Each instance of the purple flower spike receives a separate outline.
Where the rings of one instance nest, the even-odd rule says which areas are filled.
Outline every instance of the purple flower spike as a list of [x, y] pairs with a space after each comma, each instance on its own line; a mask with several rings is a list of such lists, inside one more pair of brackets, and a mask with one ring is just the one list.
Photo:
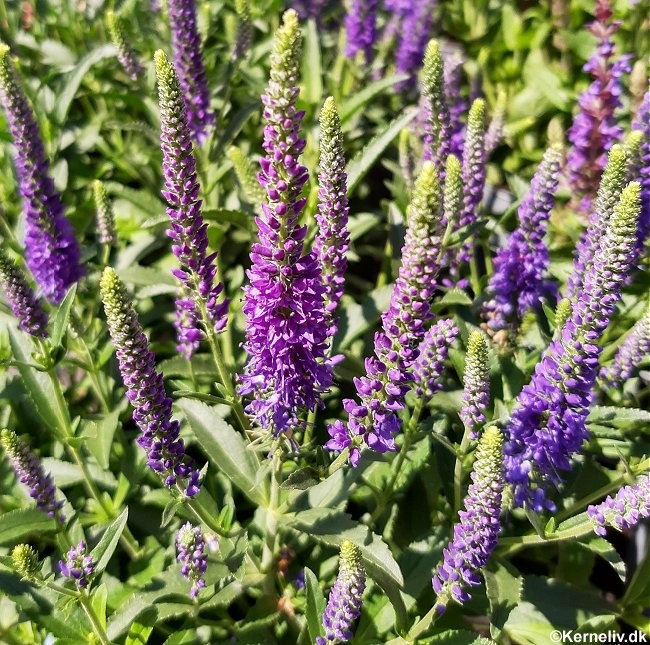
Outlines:
[[174, 59], [174, 66], [177, 72], [187, 112], [187, 118], [195, 140], [200, 144], [206, 139], [209, 130], [214, 123], [214, 115], [210, 110], [210, 96], [201, 51], [201, 41], [197, 26], [196, 7], [195, 0], [168, 0], [168, 9]]
[[62, 575], [73, 580], [78, 588], [83, 589], [87, 588], [95, 570], [96, 564], [92, 556], [88, 553], [86, 543], [82, 539], [76, 547], [71, 546], [64, 560], [59, 561], [59, 569]]
[[200, 187], [197, 176], [190, 132], [178, 79], [172, 65], [163, 52], [159, 50], [155, 55], [155, 65], [158, 82], [161, 119], [161, 146], [163, 154], [163, 171], [165, 179], [163, 194], [168, 203], [167, 213], [171, 221], [168, 234], [172, 240], [172, 251], [179, 261], [180, 267], [172, 271], [180, 283], [181, 293], [176, 302], [176, 325], [179, 343], [178, 349], [189, 361], [203, 337], [200, 322], [217, 334], [226, 326], [229, 302], [221, 298], [223, 283], [215, 282], [216, 268], [216, 253], [208, 255], [207, 225], [201, 214], [201, 201], [198, 197]]
[[112, 11], [108, 11], [106, 17], [106, 23], [111, 39], [117, 50], [117, 57], [124, 70], [132, 80], [136, 80], [145, 72], [138, 59], [136, 54], [130, 45], [125, 34], [124, 18], [120, 15]]
[[515, 506], [530, 506], [536, 512], [555, 509], [555, 504], [548, 498], [548, 487], [562, 484], [562, 473], [570, 470], [572, 456], [578, 452], [587, 436], [586, 421], [592, 400], [601, 349], [599, 342], [615, 309], [634, 259], [638, 216], [640, 208], [640, 185], [633, 182], [625, 188], [608, 224], [586, 276], [584, 288], [572, 303], [570, 315], [536, 366], [531, 382], [523, 388], [517, 400], [508, 428], [509, 437], [504, 450], [505, 454], [506, 479], [513, 487]]
[[179, 437], [180, 429], [178, 421], [172, 419], [172, 402], [165, 392], [162, 374], [156, 370], [155, 357], [149, 346], [125, 288], [112, 268], [106, 267], [100, 281], [100, 289], [110, 335], [115, 348], [120, 372], [127, 390], [126, 395], [134, 409], [133, 418], [142, 433], [136, 442], [146, 451], [148, 466], [163, 479], [165, 486], [172, 487], [180, 480], [187, 481], [185, 494], [189, 497], [199, 493], [199, 472], [192, 462], [184, 463], [185, 450], [183, 440]]
[[337, 321], [334, 314], [344, 291], [345, 274], [347, 267], [346, 253], [349, 246], [349, 234], [347, 230], [347, 223], [349, 210], [347, 196], [347, 176], [345, 172], [345, 161], [339, 116], [333, 98], [329, 97], [325, 102], [321, 114], [319, 202], [316, 220], [319, 228], [312, 248], [321, 268], [322, 281], [325, 287], [325, 310], [329, 328], [328, 335], [332, 336], [336, 333]]
[[341, 450], [350, 447], [350, 462], [354, 467], [360, 458], [359, 447], [364, 441], [370, 449], [380, 453], [397, 450], [394, 437], [401, 427], [401, 421], [396, 412], [404, 407], [404, 397], [413, 384], [412, 364], [418, 358], [418, 347], [425, 334], [425, 322], [431, 317], [430, 300], [435, 291], [442, 237], [441, 225], [442, 199], [437, 171], [432, 161], [426, 161], [415, 185], [414, 194], [409, 208], [408, 225], [402, 253], [402, 263], [393, 291], [389, 307], [382, 317], [383, 330], [375, 334], [374, 356], [365, 359], [366, 375], [354, 380], [360, 403], [352, 399], [344, 399], [343, 406], [348, 415], [347, 425], [339, 419], [327, 429], [331, 437], [325, 447], [330, 450]]
[[56, 489], [51, 475], [46, 473], [38, 458], [31, 452], [26, 444], [20, 440], [13, 431], [3, 429], [0, 435], [0, 443], [6, 452], [15, 473], [20, 482], [28, 488], [30, 497], [36, 502], [37, 508], [49, 516], [63, 523], [65, 519], [60, 510], [63, 503], [55, 500]]
[[[449, 152], [462, 160], [465, 135], [465, 126], [463, 118], [469, 107], [461, 92], [462, 84], [464, 58], [458, 51], [444, 60], [444, 95], [449, 115]], [[488, 150], [486, 141], [486, 151]]]
[[587, 513], [593, 525], [595, 534], [603, 536], [607, 534], [606, 527], [610, 526], [619, 531], [632, 528], [644, 519], [650, 518], [650, 475], [646, 474], [638, 478], [635, 484], [622, 487], [613, 498], [609, 495], [601, 504], [588, 506]]
[[207, 568], [207, 561], [206, 544], [200, 527], [193, 527], [191, 523], [187, 521], [179, 530], [176, 538], [177, 560], [181, 565], [181, 574], [191, 582], [190, 597], [194, 599], [197, 597], [201, 589], [205, 587], [205, 575]]
[[629, 179], [641, 182], [641, 212], [639, 220], [638, 241], [638, 249], [640, 254], [646, 240], [650, 234], [650, 91], [646, 91], [632, 127], [632, 130], [642, 133], [637, 163], [631, 170]]
[[59, 304], [65, 296], [70, 286], [79, 280], [83, 273], [80, 263], [80, 250], [71, 225], [64, 213], [64, 206], [49, 174], [49, 164], [34, 114], [22, 90], [7, 46], [0, 43], [0, 99], [6, 115], [8, 127], [15, 145], [15, 164], [26, 219], [25, 234], [25, 256], [27, 265], [45, 296], [55, 304]]
[[500, 343], [504, 334], [506, 340], [513, 341], [522, 318], [529, 309], [536, 307], [544, 296], [553, 291], [546, 277], [550, 262], [548, 249], [544, 240], [551, 211], [554, 205], [560, 172], [561, 152], [560, 148], [552, 147], [546, 151], [544, 158], [532, 180], [530, 189], [522, 201], [518, 210], [519, 226], [508, 238], [507, 242], [499, 251], [494, 261], [495, 271], [491, 277], [487, 289], [488, 299], [483, 306], [482, 316], [486, 321], [485, 330]]
[[471, 438], [476, 439], [478, 435], [477, 428], [485, 422], [485, 412], [489, 404], [490, 396], [490, 379], [488, 349], [484, 335], [480, 332], [474, 332], [469, 336], [464, 378], [463, 404], [459, 414], [462, 421]]
[[361, 550], [350, 541], [346, 540], [341, 544], [339, 566], [339, 571], [336, 581], [329, 594], [328, 601], [323, 617], [323, 625], [325, 629], [325, 637], [318, 636], [315, 641], [316, 645], [325, 645], [336, 642], [348, 642], [353, 636], [352, 627], [356, 619], [360, 616], [362, 604], [362, 597], [365, 589], [366, 575]]
[[501, 432], [496, 426], [489, 426], [484, 432], [478, 444], [471, 480], [464, 503], [464, 510], [459, 511], [459, 521], [454, 527], [452, 540], [443, 551], [443, 560], [438, 566], [432, 581], [433, 588], [437, 595], [436, 609], [439, 614], [444, 613], [447, 604], [451, 599], [461, 604], [471, 599], [471, 595], [467, 592], [467, 587], [480, 584], [479, 572], [485, 565], [496, 546], [501, 528], [500, 517], [504, 484], [503, 477], [503, 437]]
[[459, 330], [451, 319], [444, 319], [435, 323], [426, 333], [420, 345], [418, 352], [418, 357], [413, 366], [416, 396], [427, 401], [443, 387], [438, 382], [441, 377], [450, 347], [457, 338]]
[[601, 173], [607, 162], [607, 153], [613, 144], [621, 138], [622, 129], [617, 123], [614, 112], [621, 107], [621, 77], [630, 71], [630, 56], [622, 56], [617, 60], [613, 60], [615, 47], [612, 37], [621, 25], [620, 21], [611, 21], [613, 13], [610, 0], [596, 0], [596, 21], [590, 24], [588, 28], [599, 41], [596, 52], [582, 69], [592, 75], [594, 80], [586, 91], [581, 94], [578, 100], [579, 110], [568, 133], [568, 137], [572, 145], [567, 157], [570, 183], [577, 193], [585, 197], [582, 204], [583, 210], [588, 210], [592, 198], [598, 188]]
[[22, 272], [15, 263], [10, 260], [0, 248], [0, 286], [7, 302], [14, 316], [17, 320], [19, 328], [33, 336], [43, 338], [47, 336], [47, 316], [40, 302], [27, 282]]
[[346, 42], [345, 57], [354, 58], [359, 51], [363, 52], [366, 64], [371, 63], [373, 56], [373, 48], [377, 39], [377, 17], [379, 0], [353, 0], [345, 19]]
[[277, 32], [271, 58], [271, 78], [263, 97], [265, 126], [263, 145], [266, 155], [261, 161], [260, 183], [266, 191], [267, 199], [262, 205], [262, 215], [256, 218], [259, 240], [253, 244], [251, 254], [252, 266], [248, 273], [250, 283], [245, 289], [243, 311], [246, 318], [246, 341], [244, 346], [249, 356], [239, 390], [242, 395], [253, 394], [253, 399], [246, 410], [262, 428], [277, 434], [298, 425], [301, 413], [322, 404], [321, 396], [332, 384], [332, 367], [326, 359], [328, 348], [328, 318], [324, 307], [325, 287], [322, 283], [320, 265], [315, 254], [302, 255], [306, 228], [297, 222], [306, 202], [300, 195], [308, 177], [307, 169], [299, 163], [299, 157], [306, 145], [299, 132], [304, 113], [296, 109], [301, 38], [296, 12], [290, 9], [284, 15], [283, 24]]

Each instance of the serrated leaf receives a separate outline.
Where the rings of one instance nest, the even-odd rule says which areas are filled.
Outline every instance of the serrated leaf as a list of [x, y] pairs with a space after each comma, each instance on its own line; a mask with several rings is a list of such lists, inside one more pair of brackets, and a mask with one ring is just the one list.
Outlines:
[[95, 571], [98, 573], [104, 570], [108, 564], [115, 550], [126, 525], [128, 517], [128, 506], [122, 512], [115, 520], [108, 525], [102, 537], [91, 553], [96, 563], [96, 567]]
[[308, 467], [304, 467], [293, 472], [281, 483], [281, 488], [286, 489], [306, 490], [316, 485], [320, 482], [318, 472], [314, 468]]
[[634, 408], [630, 408], [607, 406], [593, 406], [586, 423], [602, 424], [614, 426], [623, 425], [631, 423], [650, 423], [650, 411]]
[[326, 604], [326, 600], [318, 582], [316, 575], [307, 567], [304, 567], [306, 602], [306, 616], [309, 635], [312, 642], [314, 642], [318, 636], [323, 636], [322, 619]]
[[57, 528], [55, 520], [49, 517], [39, 510], [35, 509], [19, 509], [5, 513], [0, 516], [0, 544], [9, 544], [25, 538], [30, 535], [36, 535], [56, 531]]
[[507, 562], [496, 558], [491, 558], [487, 565], [483, 570], [483, 576], [485, 580], [487, 596], [490, 604], [490, 633], [493, 638], [497, 638], [504, 626], [510, 613], [520, 602], [523, 589], [523, 579], [517, 570]]
[[71, 309], [73, 305], [76, 294], [76, 283], [69, 290], [59, 306], [55, 316], [52, 330], [51, 341], [54, 347], [59, 347], [69, 324]]
[[580, 546], [598, 555], [609, 563], [618, 575], [622, 582], [625, 582], [626, 576], [626, 567], [624, 562], [618, 553], [614, 548], [611, 543], [601, 537], [593, 534], [582, 538], [576, 543]]
[[148, 641], [151, 634], [156, 623], [158, 615], [158, 611], [156, 607], [149, 607], [138, 616], [129, 629], [124, 645], [145, 645]]
[[224, 420], [217, 410], [199, 401], [186, 399], [178, 402], [178, 406], [182, 410], [193, 432], [208, 458], [253, 502], [264, 505], [268, 504], [268, 496], [262, 486], [258, 486], [256, 479], [257, 473], [260, 468], [260, 463], [255, 453], [248, 449], [242, 436]]

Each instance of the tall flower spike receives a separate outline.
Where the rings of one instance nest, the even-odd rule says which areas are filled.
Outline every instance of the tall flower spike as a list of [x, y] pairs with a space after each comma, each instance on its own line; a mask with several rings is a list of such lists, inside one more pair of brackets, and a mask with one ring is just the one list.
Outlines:
[[100, 180], [93, 181], [93, 191], [96, 213], [98, 240], [101, 244], [112, 244], [116, 241], [114, 214], [113, 209], [104, 184]]
[[501, 528], [500, 517], [504, 484], [503, 477], [503, 434], [496, 426], [489, 426], [482, 435], [478, 444], [471, 480], [464, 503], [464, 510], [459, 511], [459, 521], [454, 527], [452, 540], [443, 551], [443, 560], [438, 566], [432, 580], [433, 588], [437, 595], [436, 610], [440, 615], [445, 612], [448, 601], [453, 600], [462, 604], [471, 598], [466, 587], [480, 585], [479, 572], [485, 565], [496, 546]]
[[601, 173], [606, 164], [607, 152], [616, 141], [621, 140], [622, 128], [617, 123], [615, 112], [621, 105], [621, 77], [630, 71], [630, 56], [622, 56], [614, 61], [615, 46], [612, 37], [621, 25], [620, 21], [612, 21], [611, 0], [596, 0], [596, 20], [587, 27], [599, 41], [596, 51], [582, 69], [592, 75], [594, 79], [590, 86], [578, 98], [579, 111], [568, 133], [568, 137], [572, 145], [567, 157], [567, 165], [569, 169], [569, 179], [573, 189], [583, 197], [582, 208], [588, 210], [593, 196], [598, 188]]
[[434, 394], [443, 387], [439, 382], [450, 347], [457, 338], [459, 331], [452, 319], [443, 319], [435, 323], [426, 333], [418, 350], [418, 357], [413, 365], [413, 372], [415, 384], [415, 392], [417, 397], [429, 401]]
[[374, 355], [365, 359], [366, 376], [353, 379], [361, 403], [351, 399], [343, 399], [343, 406], [348, 415], [347, 425], [339, 419], [327, 429], [331, 437], [325, 447], [330, 450], [342, 450], [350, 446], [350, 463], [355, 467], [360, 457], [359, 447], [363, 441], [373, 450], [380, 453], [397, 450], [394, 437], [401, 427], [401, 421], [396, 412], [404, 407], [404, 397], [413, 384], [412, 364], [418, 358], [418, 347], [425, 334], [425, 322], [431, 317], [430, 301], [435, 291], [441, 245], [441, 227], [442, 201], [438, 174], [432, 161], [426, 161], [416, 182], [413, 196], [408, 211], [408, 225], [402, 252], [402, 262], [387, 311], [382, 316], [382, 331], [376, 332], [374, 340]]
[[238, 19], [237, 29], [233, 49], [233, 59], [236, 61], [242, 60], [248, 55], [252, 42], [253, 28], [250, 8], [248, 0], [235, 0], [235, 8]]
[[257, 207], [265, 198], [266, 192], [260, 185], [257, 176], [257, 172], [249, 158], [237, 146], [231, 146], [227, 153], [238, 181], [242, 189], [244, 201]]
[[71, 546], [68, 551], [64, 560], [59, 561], [59, 569], [62, 575], [73, 580], [78, 588], [83, 589], [87, 588], [94, 573], [96, 567], [96, 563], [93, 558], [88, 552], [85, 541], [81, 540], [77, 546]]
[[200, 527], [193, 527], [191, 523], [187, 522], [179, 529], [176, 539], [177, 560], [181, 566], [181, 574], [191, 582], [190, 597], [194, 599], [197, 597], [201, 589], [205, 587], [205, 575], [207, 568], [207, 561], [206, 544]]
[[349, 245], [348, 220], [347, 179], [340, 120], [333, 98], [329, 97], [325, 101], [321, 113], [319, 193], [318, 211], [316, 217], [318, 228], [313, 249], [321, 268], [322, 281], [325, 287], [325, 311], [329, 329], [327, 334], [332, 336], [336, 333], [337, 321], [334, 315], [344, 291], [345, 274], [347, 267], [346, 255]]
[[6, 115], [8, 127], [15, 145], [15, 164], [25, 215], [25, 255], [27, 265], [46, 297], [55, 304], [61, 303], [70, 286], [80, 279], [82, 272], [80, 261], [80, 250], [71, 225], [64, 213], [64, 206], [49, 174], [49, 164], [34, 114], [22, 90], [7, 46], [0, 42], [0, 99]]
[[608, 161], [603, 174], [595, 203], [592, 206], [587, 228], [577, 243], [572, 270], [567, 283], [567, 297], [574, 299], [583, 287], [585, 276], [593, 261], [594, 255], [627, 180], [628, 171], [627, 156], [623, 147], [617, 144], [610, 150]]
[[650, 305], [645, 314], [634, 326], [619, 347], [613, 360], [610, 364], [602, 368], [599, 376], [605, 387], [612, 388], [618, 388], [633, 375], [639, 364], [650, 356]]
[[428, 160], [434, 160], [440, 173], [445, 166], [450, 144], [450, 118], [444, 92], [444, 65], [438, 41], [432, 40], [427, 45], [424, 57], [421, 84], [421, 90], [425, 122], [424, 127], [424, 144], [423, 159]]
[[51, 475], [46, 473], [38, 458], [31, 452], [26, 444], [18, 438], [15, 432], [3, 428], [0, 434], [0, 442], [8, 457], [18, 480], [29, 489], [29, 495], [36, 503], [37, 508], [49, 516], [55, 518], [62, 523], [66, 520], [60, 510], [63, 504], [55, 499], [56, 489]]
[[572, 456], [578, 452], [587, 436], [586, 421], [592, 401], [601, 349], [599, 343], [619, 300], [635, 256], [636, 231], [640, 204], [640, 186], [634, 181], [624, 189], [611, 217], [586, 277], [584, 288], [572, 302], [571, 313], [561, 332], [557, 333], [536, 367], [530, 383], [523, 388], [516, 402], [508, 428], [508, 439], [505, 449], [506, 480], [513, 486], [514, 502], [517, 506], [527, 505], [537, 512], [555, 509], [555, 504], [549, 499], [548, 490], [551, 485], [558, 486], [562, 483], [562, 473], [570, 470]]
[[463, 185], [461, 177], [461, 165], [456, 155], [450, 154], [447, 158], [445, 173], [445, 177], [443, 203], [443, 225], [453, 229], [459, 220], [462, 203], [463, 189]]
[[140, 63], [136, 54], [128, 42], [125, 35], [124, 20], [122, 16], [112, 11], [108, 11], [106, 15], [106, 23], [111, 39], [117, 50], [117, 57], [121, 65], [132, 80], [136, 80], [144, 73], [144, 69]]
[[0, 285], [5, 299], [18, 323], [20, 329], [34, 336], [43, 338], [47, 336], [47, 316], [40, 302], [27, 282], [22, 272], [14, 262], [10, 260], [0, 247]]
[[520, 205], [518, 211], [519, 227], [512, 232], [494, 260], [495, 271], [490, 278], [487, 289], [488, 298], [483, 306], [482, 314], [486, 330], [498, 343], [502, 340], [513, 342], [524, 313], [538, 305], [543, 297], [554, 291], [546, 276], [550, 262], [548, 249], [544, 240], [551, 211], [554, 206], [561, 168], [561, 149], [553, 146], [547, 150], [541, 163], [532, 180], [530, 188]]
[[637, 165], [631, 170], [630, 179], [639, 181], [641, 185], [641, 211], [638, 228], [638, 250], [640, 254], [644, 244], [650, 234], [650, 90], [645, 93], [635, 121], [632, 126], [633, 132], [641, 132], [640, 146]]
[[174, 66], [177, 72], [187, 113], [187, 119], [195, 140], [200, 144], [204, 141], [210, 128], [214, 122], [214, 115], [210, 110], [210, 96], [201, 51], [201, 41], [197, 26], [196, 5], [195, 0], [168, 0], [168, 10], [172, 39]]
[[485, 136], [485, 151], [488, 156], [500, 145], [502, 140], [505, 122], [507, 103], [507, 96], [504, 90], [500, 90], [498, 94], [496, 106]]
[[351, 6], [346, 15], [345, 20], [346, 43], [345, 50], [345, 57], [354, 58], [359, 51], [363, 52], [365, 62], [368, 66], [372, 62], [373, 54], [373, 48], [377, 39], [377, 19], [379, 0], [352, 0]]
[[296, 109], [301, 40], [296, 11], [290, 10], [284, 13], [283, 23], [276, 35], [271, 56], [270, 82], [263, 97], [265, 126], [263, 146], [267, 155], [260, 160], [261, 170], [259, 180], [268, 195], [257, 218], [259, 240], [253, 244], [251, 254], [252, 266], [248, 273], [250, 284], [245, 287], [243, 311], [246, 318], [246, 341], [244, 347], [250, 357], [240, 380], [239, 394], [254, 396], [246, 410], [261, 427], [276, 434], [287, 431], [298, 424], [301, 413], [322, 404], [321, 394], [332, 384], [332, 368], [325, 358], [328, 348], [328, 320], [324, 308], [325, 288], [322, 283], [319, 262], [313, 253], [302, 256], [306, 228], [298, 223], [306, 200], [300, 196], [308, 177], [307, 169], [298, 162], [305, 145], [299, 131], [305, 113]]
[[155, 62], [161, 119], [161, 143], [165, 188], [162, 193], [168, 203], [167, 212], [171, 222], [167, 232], [172, 241], [172, 251], [179, 261], [180, 268], [172, 270], [180, 285], [180, 293], [176, 303], [176, 323], [179, 351], [189, 360], [203, 337], [201, 323], [212, 332], [221, 332], [227, 323], [228, 301], [221, 299], [224, 284], [215, 281], [216, 271], [216, 253], [208, 255], [207, 225], [201, 214], [201, 200], [197, 197], [200, 189], [192, 147], [191, 136], [178, 78], [172, 65], [163, 52], [159, 50], [155, 55]]
[[463, 153], [465, 134], [465, 125], [463, 118], [469, 107], [462, 93], [464, 57], [458, 51], [450, 56], [446, 57], [444, 63], [444, 98], [447, 106], [449, 117], [449, 151], [460, 159]]
[[622, 487], [613, 497], [609, 496], [601, 503], [597, 505], [590, 505], [587, 510], [587, 514], [593, 525], [595, 533], [602, 536], [607, 534], [606, 527], [610, 526], [619, 531], [632, 528], [645, 519], [650, 518], [650, 475], [646, 474], [638, 478], [635, 484]]
[[360, 615], [362, 604], [362, 597], [365, 589], [366, 575], [361, 550], [351, 541], [347, 540], [342, 543], [340, 549], [339, 570], [335, 585], [331, 588], [322, 621], [325, 629], [325, 637], [319, 636], [315, 639], [316, 645], [324, 645], [335, 642], [348, 642], [353, 636], [352, 628], [355, 621]]
[[473, 332], [469, 337], [466, 358], [464, 377], [463, 403], [459, 415], [470, 437], [476, 439], [478, 435], [477, 428], [485, 422], [485, 412], [489, 404], [490, 396], [490, 377], [488, 357], [488, 347], [484, 335], [480, 332]]
[[111, 339], [115, 348], [120, 372], [127, 391], [126, 395], [134, 409], [133, 418], [142, 433], [136, 442], [146, 451], [148, 466], [162, 477], [166, 486], [171, 487], [181, 480], [186, 481], [186, 496], [193, 496], [199, 492], [199, 473], [193, 463], [184, 463], [185, 446], [179, 435], [180, 430], [178, 421], [172, 419], [172, 402], [165, 392], [162, 374], [156, 370], [154, 355], [151, 351], [125, 287], [121, 282], [112, 268], [106, 267], [100, 281], [100, 290]]

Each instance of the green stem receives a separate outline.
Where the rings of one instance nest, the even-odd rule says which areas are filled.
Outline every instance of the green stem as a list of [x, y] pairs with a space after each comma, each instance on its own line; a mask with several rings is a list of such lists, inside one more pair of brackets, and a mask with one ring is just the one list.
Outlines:
[[349, 446], [344, 449], [330, 465], [327, 472], [328, 477], [332, 475], [341, 468], [345, 465], [349, 457], [350, 449]]
[[[499, 547], [515, 547], [514, 551], [525, 546], [546, 544], [563, 541], [580, 537], [590, 534], [593, 530], [591, 523], [581, 523], [576, 526], [544, 536], [543, 537], [537, 534], [530, 534], [522, 536], [517, 536], [501, 538], [499, 542]], [[506, 551], [510, 553], [512, 549]]]
[[415, 643], [418, 637], [430, 629], [439, 615], [436, 611], [436, 604], [434, 604], [427, 614], [416, 623], [411, 629], [406, 638], [407, 643]]
[[82, 607], [92, 626], [93, 631], [102, 645], [110, 645], [110, 641], [102, 625], [91, 604], [89, 596], [85, 593], [81, 593], [79, 597], [79, 602]]
[[214, 519], [203, 505], [197, 499], [187, 499], [187, 504], [199, 521], [203, 522], [209, 529], [220, 535], [225, 536], [226, 534], [223, 529]]
[[52, 582], [44, 582], [44, 586], [45, 586], [54, 591], [60, 594], [77, 599], [79, 595], [78, 593]]
[[457, 453], [454, 471], [454, 496], [455, 510], [457, 511], [461, 508], [462, 498], [463, 470], [464, 460], [467, 454], [469, 446], [471, 442], [471, 433], [469, 432], [467, 427], [465, 427], [464, 433], [459, 447]]
[[272, 593], [274, 576], [273, 567], [277, 538], [277, 529], [278, 525], [276, 511], [279, 507], [282, 464], [282, 453], [276, 442], [273, 454], [271, 469], [270, 495], [266, 513], [265, 543], [262, 555], [261, 567], [261, 571], [266, 574], [266, 590]]

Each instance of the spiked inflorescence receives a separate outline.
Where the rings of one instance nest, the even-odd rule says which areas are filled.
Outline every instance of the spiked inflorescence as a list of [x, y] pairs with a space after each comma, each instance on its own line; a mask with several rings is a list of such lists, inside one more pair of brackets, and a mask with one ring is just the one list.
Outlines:
[[79, 589], [84, 589], [88, 587], [94, 573], [96, 567], [96, 563], [93, 558], [88, 552], [85, 541], [81, 540], [77, 546], [71, 546], [68, 551], [64, 560], [59, 561], [59, 569], [62, 576], [72, 579]]
[[181, 574], [191, 583], [190, 596], [193, 599], [197, 597], [200, 591], [205, 585], [205, 575], [207, 568], [207, 561], [206, 544], [200, 527], [193, 527], [191, 523], [187, 522], [179, 529], [176, 539], [177, 559], [181, 566]]
[[418, 350], [418, 357], [413, 365], [413, 369], [416, 395], [428, 401], [442, 387], [439, 382], [450, 347], [457, 338], [459, 331], [452, 319], [443, 319], [435, 323], [426, 333]]
[[473, 332], [469, 338], [465, 364], [463, 402], [460, 412], [460, 417], [471, 438], [478, 438], [477, 430], [485, 421], [485, 412], [489, 404], [490, 396], [490, 377], [488, 357], [488, 347], [484, 335], [480, 332]]
[[96, 213], [98, 240], [101, 244], [113, 244], [116, 240], [114, 212], [104, 184], [97, 179], [93, 184], [93, 191]]
[[345, 18], [345, 26], [346, 38], [345, 55], [349, 58], [353, 58], [361, 51], [367, 64], [371, 63], [373, 56], [373, 50], [377, 37], [377, 17], [379, 5], [379, 0], [353, 0]]
[[125, 33], [124, 17], [112, 11], [108, 11], [106, 17], [106, 23], [111, 39], [117, 50], [117, 57], [121, 65], [132, 80], [136, 80], [144, 73], [144, 69], [140, 63], [136, 54], [128, 42]]

